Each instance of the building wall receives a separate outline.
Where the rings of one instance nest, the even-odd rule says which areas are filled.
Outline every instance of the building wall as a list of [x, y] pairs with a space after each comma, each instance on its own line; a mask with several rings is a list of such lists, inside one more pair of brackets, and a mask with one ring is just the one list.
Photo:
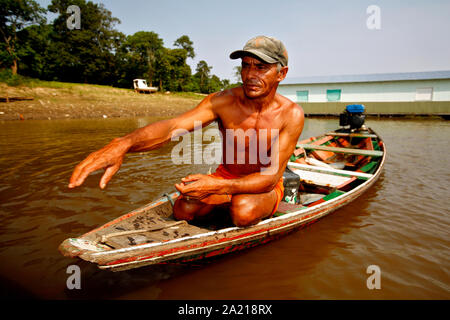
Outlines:
[[281, 82], [278, 88], [278, 92], [295, 102], [298, 102], [296, 92], [308, 90], [308, 103], [321, 102], [327, 102], [327, 89], [341, 89], [341, 97], [340, 102], [346, 102], [350, 103], [361, 102], [412, 102], [416, 101], [417, 88], [433, 88], [432, 92], [431, 101], [450, 101], [450, 79], [442, 80], [424, 80], [402, 81], [352, 83], [293, 84], [285, 85]]
[[[419, 115], [450, 115], [450, 101], [425, 101], [403, 102], [365, 102], [355, 101], [351, 103], [363, 103], [366, 108], [366, 114], [371, 115], [389, 116], [392, 115], [412, 115], [410, 116]], [[344, 111], [346, 105], [351, 104], [347, 102], [299, 102], [298, 104], [302, 107], [306, 115], [337, 115]]]

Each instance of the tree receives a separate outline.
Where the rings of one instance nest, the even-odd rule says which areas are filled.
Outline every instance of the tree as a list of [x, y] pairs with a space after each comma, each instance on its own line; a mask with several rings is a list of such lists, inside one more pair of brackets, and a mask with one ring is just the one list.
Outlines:
[[[128, 37], [116, 30], [115, 25], [121, 22], [101, 4], [97, 4], [87, 0], [52, 0], [47, 10], [57, 14], [52, 24], [46, 24], [43, 16], [46, 11], [37, 4], [35, 0], [0, 0], [0, 38], [0, 67], [10, 67], [13, 73], [17, 72], [18, 61], [22, 75], [49, 80], [106, 84], [124, 87], [130, 87], [134, 78], [146, 78], [151, 85], [159, 85], [161, 90], [202, 92], [207, 93], [217, 91], [230, 86], [230, 82], [209, 74], [212, 68], [202, 59], [197, 65], [195, 76], [186, 62], [187, 58], [195, 58], [193, 43], [187, 35], [180, 36], [174, 43], [174, 49], [165, 48], [162, 39], [154, 32], [140, 31]], [[80, 28], [69, 28], [68, 22], [72, 14], [67, 12], [68, 6], [76, 6], [80, 9], [81, 19]]]
[[33, 25], [25, 28], [17, 33], [18, 40], [17, 43], [17, 56], [19, 57], [20, 65], [20, 74], [26, 76], [43, 79], [47, 77], [47, 54], [50, 45], [49, 36], [52, 31], [52, 25], [46, 24], [40, 25]]
[[171, 49], [165, 48], [161, 50], [156, 63], [157, 68], [156, 77], [159, 81], [160, 90], [179, 91], [189, 91], [189, 86], [191, 74], [191, 70], [189, 66], [186, 62], [187, 58], [187, 51], [183, 49]]
[[136, 78], [146, 78], [152, 86], [155, 79], [156, 62], [161, 50], [163, 49], [163, 41], [156, 33], [152, 32], [139, 31], [132, 35], [127, 37], [120, 49], [118, 56], [121, 66], [124, 71], [122, 74], [130, 86], [132, 80]]
[[[120, 23], [120, 20], [112, 16], [111, 12], [105, 8], [102, 4], [95, 4], [91, 1], [79, 0], [52, 0], [52, 2], [48, 7], [49, 11], [59, 14], [53, 23], [53, 31], [50, 35], [51, 45], [47, 54], [48, 72], [48, 76], [52, 79], [57, 79], [65, 81], [106, 84], [112, 84], [116, 73], [115, 68], [116, 67], [114, 54], [118, 49], [125, 36], [121, 33], [114, 29], [115, 24]], [[69, 16], [67, 9], [69, 5], [75, 5], [80, 8], [81, 16], [81, 29], [70, 30], [67, 26], [67, 20]]]
[[189, 87], [189, 91], [205, 93], [211, 93], [219, 91], [224, 89], [231, 88], [237, 86], [237, 84], [230, 85], [230, 80], [226, 79], [222, 80], [215, 75], [210, 75], [211, 69], [212, 71], [212, 66], [209, 66], [206, 61], [202, 60], [197, 64], [196, 71], [197, 71], [192, 78]]
[[194, 48], [193, 47], [193, 43], [187, 35], [183, 35], [174, 42], [174, 46], [181, 48], [187, 51], [187, 57], [192, 58], [192, 60], [195, 56]]
[[242, 66], [238, 65], [240, 66], [236, 66], [232, 69], [234, 69], [234, 75], [238, 83], [241, 82], [242, 78], [241, 79], [241, 74]]
[[223, 89], [223, 84], [219, 77], [215, 76], [217, 75], [213, 75], [208, 79], [207, 92], [205, 93], [211, 93], [219, 91], [222, 89]]
[[208, 92], [208, 81], [212, 67], [208, 65], [206, 61], [202, 60], [197, 64], [196, 71], [197, 71], [196, 75], [199, 79], [199, 85], [201, 92], [206, 93]]
[[231, 87], [231, 83], [229, 79], [223, 79], [221, 82], [221, 87], [224, 89]]
[[18, 66], [18, 58], [16, 45], [17, 43], [17, 32], [30, 24], [43, 23], [46, 21], [43, 15], [45, 11], [38, 3], [33, 0], [0, 0], [0, 31], [3, 41], [1, 47], [0, 62], [2, 66], [10, 67], [13, 75], [17, 74]]

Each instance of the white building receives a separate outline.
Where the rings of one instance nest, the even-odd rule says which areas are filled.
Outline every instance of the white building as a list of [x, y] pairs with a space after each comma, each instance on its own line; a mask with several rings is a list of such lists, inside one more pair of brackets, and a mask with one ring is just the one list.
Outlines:
[[341, 112], [346, 104], [363, 103], [367, 108], [367, 113], [378, 114], [450, 114], [450, 71], [435, 71], [431, 72], [400, 73], [380, 74], [354, 75], [288, 78], [279, 84], [278, 92], [302, 106], [307, 114], [337, 114]]

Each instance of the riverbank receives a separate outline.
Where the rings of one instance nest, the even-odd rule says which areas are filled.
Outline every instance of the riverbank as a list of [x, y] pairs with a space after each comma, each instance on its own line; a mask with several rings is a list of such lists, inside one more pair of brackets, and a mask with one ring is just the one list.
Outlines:
[[[130, 89], [123, 89], [106, 86], [45, 81], [33, 79], [16, 87], [0, 81], [0, 120], [37, 120], [93, 118], [125, 118], [151, 116], [162, 117], [168, 117], [180, 114], [196, 106], [205, 95], [194, 93], [167, 93], [139, 94]], [[369, 102], [365, 104], [367, 117], [436, 118], [450, 119], [450, 102], [381, 103]], [[307, 117], [338, 117], [348, 103], [339, 102], [319, 103], [307, 103], [299, 103], [303, 108]], [[422, 112], [412, 112], [412, 105], [417, 107]], [[435, 110], [428, 113], [423, 110]]]
[[4, 102], [0, 102], [0, 120], [25, 120], [99, 118], [126, 118], [144, 116], [173, 116], [184, 112], [196, 106], [205, 95], [190, 93], [167, 93], [139, 94], [130, 89], [125, 89], [96, 85], [57, 82], [37, 81], [26, 85], [10, 86], [5, 83], [0, 83], [0, 96]]

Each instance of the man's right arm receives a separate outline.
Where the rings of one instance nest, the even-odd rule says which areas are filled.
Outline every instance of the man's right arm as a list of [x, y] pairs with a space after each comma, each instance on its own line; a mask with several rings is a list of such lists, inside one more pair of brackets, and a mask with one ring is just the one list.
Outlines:
[[198, 106], [177, 117], [157, 122], [136, 130], [133, 132], [121, 138], [129, 147], [128, 152], [140, 152], [153, 150], [158, 148], [169, 141], [177, 130], [182, 129], [189, 131], [195, 130], [194, 129], [195, 122], [201, 122], [203, 128], [216, 119], [216, 115], [211, 102], [211, 95], [203, 100]]
[[201, 121], [203, 127], [214, 121], [217, 117], [211, 100], [215, 94], [208, 96], [195, 108], [181, 115], [174, 118], [154, 123], [138, 129], [131, 133], [123, 137], [114, 139], [106, 146], [92, 153], [85, 159], [75, 167], [74, 171], [70, 179], [69, 188], [73, 188], [81, 185], [90, 173], [103, 168], [105, 171], [100, 181], [100, 187], [103, 189], [113, 176], [119, 169], [127, 152], [136, 152], [149, 151], [158, 148], [170, 140], [174, 132], [178, 129], [184, 129], [190, 131], [194, 130], [194, 121]]

